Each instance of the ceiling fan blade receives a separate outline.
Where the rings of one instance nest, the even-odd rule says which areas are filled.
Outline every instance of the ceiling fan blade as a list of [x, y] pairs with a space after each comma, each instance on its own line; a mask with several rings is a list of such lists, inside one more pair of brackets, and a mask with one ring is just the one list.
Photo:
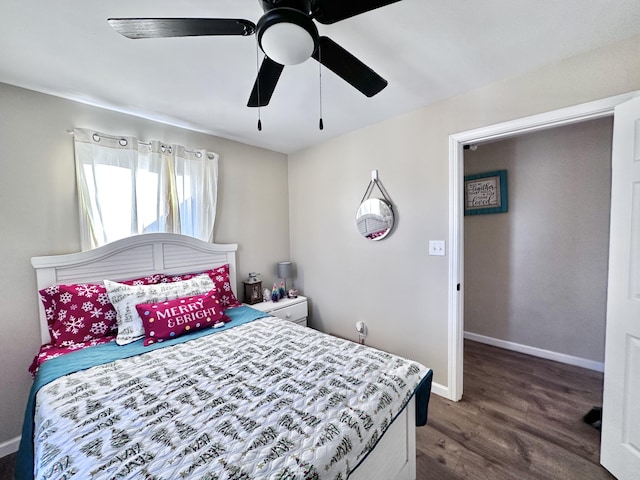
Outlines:
[[249, 100], [247, 106], [250, 107], [262, 107], [268, 105], [284, 67], [283, 65], [277, 63], [265, 56], [261, 66]]
[[387, 86], [388, 82], [346, 50], [326, 36], [321, 36], [319, 40], [319, 48], [313, 53], [313, 58], [332, 71], [368, 97], [374, 96]]
[[351, 0], [347, 1], [343, 0], [312, 0], [312, 16], [319, 22], [323, 24], [330, 24], [394, 3], [401, 0]]
[[134, 39], [197, 36], [230, 35], [238, 35], [245, 36], [252, 35], [255, 31], [256, 25], [248, 20], [240, 19], [196, 18], [111, 18], [107, 21], [117, 32], [128, 38]]

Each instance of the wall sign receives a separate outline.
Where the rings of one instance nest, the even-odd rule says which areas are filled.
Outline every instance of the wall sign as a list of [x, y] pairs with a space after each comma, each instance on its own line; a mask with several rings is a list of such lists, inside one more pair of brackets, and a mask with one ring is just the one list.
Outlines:
[[488, 172], [464, 177], [464, 215], [472, 215], [498, 213], [508, 212], [507, 180], [507, 170], [500, 170], [498, 171]]

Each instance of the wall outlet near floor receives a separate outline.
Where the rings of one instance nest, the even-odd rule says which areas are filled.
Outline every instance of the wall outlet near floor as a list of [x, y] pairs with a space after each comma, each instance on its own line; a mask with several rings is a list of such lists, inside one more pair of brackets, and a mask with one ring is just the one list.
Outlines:
[[363, 322], [359, 320], [356, 324], [356, 330], [358, 333], [358, 343], [364, 345], [365, 343], [365, 339], [368, 333], [367, 325]]
[[429, 256], [445, 256], [446, 252], [445, 241], [443, 240], [429, 240]]
[[356, 324], [356, 331], [358, 332], [359, 336], [363, 338], [367, 336], [368, 330], [367, 332], [367, 327], [365, 323], [359, 320]]

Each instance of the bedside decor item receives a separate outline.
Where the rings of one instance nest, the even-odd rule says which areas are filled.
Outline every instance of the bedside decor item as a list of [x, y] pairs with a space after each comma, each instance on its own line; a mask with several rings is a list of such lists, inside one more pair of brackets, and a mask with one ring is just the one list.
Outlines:
[[293, 299], [297, 298], [299, 293], [297, 289], [293, 288], [288, 291], [288, 298]]
[[507, 179], [507, 170], [499, 170], [464, 177], [464, 215], [473, 215], [499, 213], [503, 213], [508, 211]]
[[283, 287], [286, 293], [286, 283], [287, 279], [292, 277], [292, 261], [282, 261], [277, 263], [277, 274], [278, 278], [280, 278], [284, 280]]
[[286, 298], [287, 294], [286, 292], [285, 285], [284, 281], [281, 281], [278, 291], [279, 297], [281, 299]]
[[263, 302], [267, 302], [271, 300], [271, 291], [267, 288], [266, 287], [263, 291]]
[[[391, 201], [386, 191], [378, 179], [378, 171], [374, 169], [371, 173], [371, 180], [366, 190], [356, 214], [356, 225], [361, 235], [366, 238], [375, 241], [381, 240], [389, 235], [394, 225], [394, 214]], [[369, 198], [373, 192], [374, 187], [378, 188], [384, 198]]]
[[259, 273], [249, 272], [247, 280], [243, 281], [244, 287], [244, 303], [251, 305], [258, 303], [262, 301], [262, 282], [258, 277]]
[[279, 293], [279, 289], [276, 283], [274, 283], [271, 293], [271, 301], [273, 302], [277, 302], [280, 298]]

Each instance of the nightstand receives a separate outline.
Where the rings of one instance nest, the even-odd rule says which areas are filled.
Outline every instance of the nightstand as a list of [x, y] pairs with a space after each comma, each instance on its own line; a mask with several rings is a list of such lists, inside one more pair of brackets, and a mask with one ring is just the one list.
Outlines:
[[267, 301], [269, 302], [261, 302], [247, 306], [280, 318], [291, 321], [303, 326], [307, 326], [308, 306], [307, 298], [303, 296], [299, 296], [296, 298], [288, 298], [282, 299], [277, 302]]

